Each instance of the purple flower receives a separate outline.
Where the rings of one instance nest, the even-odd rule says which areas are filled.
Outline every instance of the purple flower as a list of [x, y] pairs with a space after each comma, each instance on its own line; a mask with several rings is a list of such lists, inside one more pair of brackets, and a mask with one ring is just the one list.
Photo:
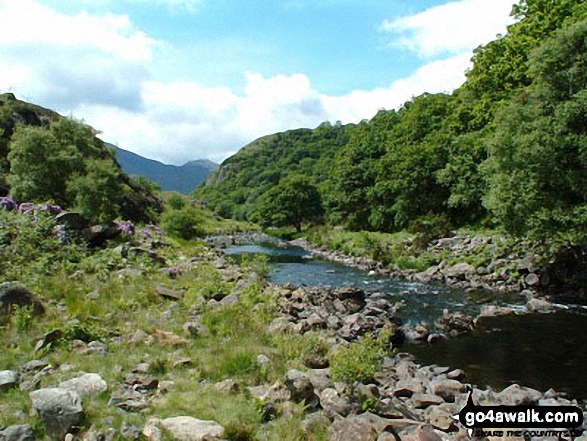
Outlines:
[[115, 221], [118, 230], [122, 232], [124, 234], [130, 236], [134, 235], [135, 231], [135, 226], [132, 222], [128, 221]]
[[47, 204], [42, 204], [37, 207], [38, 212], [39, 211], [46, 211], [52, 214], [56, 215], [62, 212], [62, 208], [57, 205]]
[[153, 234], [150, 230], [146, 229], [142, 229], [139, 231], [139, 235], [140, 234], [147, 238], [151, 238], [153, 235]]
[[0, 197], [0, 207], [5, 211], [11, 211], [16, 210], [18, 209], [18, 205], [16, 204], [14, 200], [9, 197]]
[[168, 267], [166, 271], [167, 275], [171, 278], [176, 278], [177, 276], [181, 276], [183, 271], [181, 267]]
[[27, 203], [22, 203], [18, 208], [18, 210], [19, 212], [24, 214], [34, 212], [37, 207], [36, 204], [29, 202], [25, 202]]

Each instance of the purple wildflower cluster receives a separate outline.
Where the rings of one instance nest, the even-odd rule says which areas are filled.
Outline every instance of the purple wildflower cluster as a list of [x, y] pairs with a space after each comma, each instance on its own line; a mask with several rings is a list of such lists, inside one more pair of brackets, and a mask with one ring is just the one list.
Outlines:
[[32, 213], [47, 212], [51, 214], [56, 215], [62, 212], [62, 208], [57, 205], [49, 204], [37, 204], [30, 202], [25, 202], [18, 205], [12, 198], [5, 196], [7, 197], [0, 197], [0, 206], [2, 210], [7, 211], [17, 211], [23, 214]]
[[162, 231], [160, 227], [152, 224], [151, 223], [137, 233], [147, 239], [158, 238], [156, 239], [161, 239], [162, 237]]
[[177, 266], [178, 267], [170, 267], [166, 269], [166, 273], [170, 278], [174, 279], [179, 276], [181, 276], [183, 272], [182, 268]]
[[115, 221], [116, 226], [119, 231], [120, 231], [125, 235], [129, 236], [133, 236], [135, 232], [135, 226], [132, 222], [128, 221]]

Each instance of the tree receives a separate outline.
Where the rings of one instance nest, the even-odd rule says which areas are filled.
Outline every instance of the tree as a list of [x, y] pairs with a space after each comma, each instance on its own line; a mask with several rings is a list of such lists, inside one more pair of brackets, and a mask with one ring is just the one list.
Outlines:
[[263, 223], [268, 226], [294, 226], [298, 232], [301, 232], [303, 222], [321, 221], [324, 213], [320, 194], [315, 186], [308, 181], [308, 178], [298, 175], [293, 175], [281, 181], [276, 187], [264, 194], [264, 200], [261, 206], [260, 212]]

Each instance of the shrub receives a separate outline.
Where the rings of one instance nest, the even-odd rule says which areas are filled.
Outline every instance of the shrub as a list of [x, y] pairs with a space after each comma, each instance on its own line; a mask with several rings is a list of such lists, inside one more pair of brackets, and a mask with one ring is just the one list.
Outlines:
[[375, 339], [369, 334], [365, 334], [362, 340], [340, 349], [331, 357], [331, 362], [330, 367], [333, 380], [349, 383], [360, 382], [364, 382], [372, 380], [380, 368], [385, 355], [384, 342], [385, 338]]
[[199, 224], [199, 213], [197, 209], [191, 205], [187, 205], [178, 210], [171, 209], [164, 212], [161, 219], [161, 223], [165, 231], [172, 236], [183, 239], [188, 240], [203, 236], [204, 233]]

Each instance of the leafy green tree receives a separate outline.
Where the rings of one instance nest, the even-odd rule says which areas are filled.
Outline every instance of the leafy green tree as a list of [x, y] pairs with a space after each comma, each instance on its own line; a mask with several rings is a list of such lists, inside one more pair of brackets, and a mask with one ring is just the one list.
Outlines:
[[302, 226], [303, 222], [320, 222], [324, 213], [320, 194], [315, 186], [308, 181], [308, 178], [298, 175], [293, 175], [281, 181], [278, 185], [264, 195], [264, 202], [261, 208], [261, 217], [265, 225], [276, 226], [294, 226], [298, 232], [302, 232]]
[[119, 216], [119, 208], [123, 198], [126, 188], [122, 185], [120, 178], [120, 170], [115, 167], [113, 162], [102, 159], [93, 159], [86, 161], [84, 174], [73, 176], [68, 183], [67, 187], [68, 193], [73, 199], [74, 209], [86, 217], [95, 221], [103, 223], [111, 221]]
[[490, 155], [485, 164], [490, 184], [484, 203], [495, 217], [509, 232], [519, 235], [529, 234], [544, 235], [574, 231], [583, 231], [587, 216], [587, 93], [587, 77], [584, 73], [587, 47], [587, 21], [583, 21], [559, 31], [532, 54], [529, 64], [530, 70], [536, 77], [529, 93], [521, 96], [496, 115], [496, 130], [490, 144]]

